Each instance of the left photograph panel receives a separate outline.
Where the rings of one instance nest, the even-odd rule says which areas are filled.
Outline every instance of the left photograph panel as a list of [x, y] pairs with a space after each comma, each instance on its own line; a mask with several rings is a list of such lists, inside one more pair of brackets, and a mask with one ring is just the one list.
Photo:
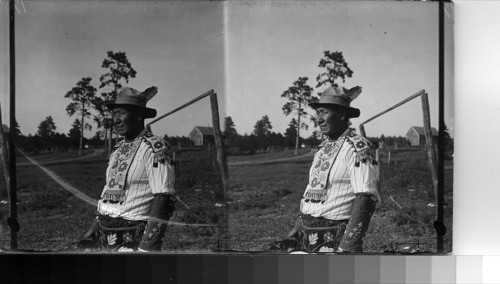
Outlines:
[[[31, 252], [130, 252], [135, 251], [183, 253], [207, 253], [229, 249], [226, 200], [227, 186], [227, 169], [221, 130], [225, 116], [224, 47], [224, 8], [221, 2], [132, 1], [15, 1], [14, 17], [15, 39], [15, 97], [10, 93], [9, 79], [9, 2], [1, 2], [0, 53], [0, 80], [5, 83], [1, 89], [0, 106], [3, 127], [2, 162], [14, 158], [17, 166], [13, 169], [2, 163], [0, 199], [0, 250]], [[15, 104], [15, 122], [11, 124], [11, 103]], [[16, 155], [9, 155], [9, 141], [13, 141]], [[12, 229], [16, 220], [20, 226], [16, 237]], [[11, 202], [11, 190], [16, 190], [17, 202]], [[9, 178], [17, 181], [12, 188]]]

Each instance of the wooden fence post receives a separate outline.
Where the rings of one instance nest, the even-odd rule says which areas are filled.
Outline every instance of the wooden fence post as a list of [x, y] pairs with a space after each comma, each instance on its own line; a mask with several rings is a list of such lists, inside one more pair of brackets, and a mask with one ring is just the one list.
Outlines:
[[[433, 185], [433, 192], [437, 206], [437, 223], [444, 227], [443, 222], [443, 208], [444, 198], [443, 185], [439, 183], [439, 178], [444, 179], [444, 170], [442, 153], [440, 153], [440, 175], [438, 178], [438, 164], [434, 141], [431, 129], [428, 95], [425, 90], [421, 90], [408, 98], [380, 113], [361, 123], [360, 128], [361, 135], [365, 136], [364, 124], [365, 124], [386, 113], [421, 95], [423, 113], [424, 127], [426, 139], [426, 149], [432, 177]], [[444, 91], [444, 75], [443, 77], [444, 72], [440, 72], [439, 88], [440, 96], [440, 131], [444, 128], [442, 125], [442, 99]], [[443, 54], [442, 50], [444, 45], [443, 41], [442, 32], [444, 12], [443, 3], [440, 2], [439, 10], [440, 32], [440, 48]], [[443, 235], [437, 234], [437, 249], [438, 253], [442, 253], [444, 250], [443, 246], [444, 244]], [[440, 56], [440, 70], [442, 71], [444, 67], [444, 57]], [[388, 163], [390, 166], [390, 150], [388, 156]], [[439, 139], [443, 139], [442, 134]], [[432, 196], [432, 191], [428, 193]]]
[[359, 126], [360, 134], [361, 136], [366, 138], [366, 134], [364, 126], [364, 124], [360, 124]]
[[14, 142], [14, 132], [16, 124], [15, 115], [15, 89], [16, 83], [15, 77], [16, 73], [15, 64], [15, 1], [9, 1], [9, 12], [10, 17], [9, 32], [9, 42], [10, 64], [10, 99], [9, 106], [10, 114], [9, 112], [10, 122], [9, 149], [9, 172], [10, 194], [9, 198], [10, 200], [10, 220], [9, 224], [11, 231], [11, 250], [17, 250], [18, 246], [17, 232], [19, 228], [17, 221], [17, 185], [16, 162], [16, 156]]
[[213, 92], [210, 96], [211, 107], [212, 111], [212, 121], [214, 132], [215, 141], [217, 152], [217, 159], [221, 173], [222, 183], [222, 194], [224, 202], [224, 206], [221, 208], [223, 213], [221, 217], [220, 232], [220, 237], [223, 239], [219, 243], [219, 249], [225, 250], [229, 249], [229, 239], [228, 216], [228, 204], [226, 203], [227, 199], [228, 189], [228, 181], [227, 164], [225, 152], [222, 138], [222, 134], [220, 128], [218, 105], [217, 94]]
[[433, 182], [434, 196], [437, 203], [438, 196], [438, 185], [437, 166], [437, 162], [434, 143], [434, 139], [432, 135], [430, 118], [430, 114], [428, 97], [427, 93], [423, 93], [421, 97], [422, 101], [423, 119], [426, 141], [426, 150], [428, 155], [431, 172]]
[[379, 202], [380, 206], [382, 206], [384, 205], [384, 201], [382, 195], [381, 182], [380, 178], [381, 174], [381, 165], [382, 163], [380, 159], [380, 149], [377, 148], [375, 151], [375, 156], [377, 163], [378, 161], [379, 167], [378, 165], [379, 171], [379, 179], [377, 183], [377, 192], [378, 190], [377, 198]]
[[439, 50], [439, 114], [439, 150], [436, 151], [439, 155], [437, 166], [437, 203], [437, 219], [434, 224], [437, 234], [437, 253], [444, 253], [444, 236], [446, 233], [446, 229], [444, 225], [444, 154], [445, 150], [444, 143], [444, 131], [445, 127], [444, 122], [444, 102], [445, 90], [444, 92], [445, 84], [445, 53], [444, 48], [445, 44], [444, 17], [444, 4], [441, 0], [439, 3]]
[[223, 186], [223, 195], [224, 199], [227, 198], [228, 184], [227, 163], [222, 138], [222, 134], [220, 128], [219, 115], [218, 106], [217, 95], [218, 94], [214, 93], [210, 95], [211, 106], [212, 112], [212, 120], [214, 131], [215, 142], [217, 151], [217, 157], [221, 173]]
[[[217, 96], [214, 90], [209, 90], [201, 95], [165, 114], [158, 117], [146, 125], [146, 129], [150, 129], [152, 124], [206, 97], [210, 96], [212, 119], [215, 141], [215, 145], [217, 153], [217, 161], [220, 169], [222, 182], [222, 190], [219, 194], [225, 202], [221, 208], [221, 219], [219, 227], [219, 249], [227, 250], [229, 247], [228, 213], [229, 212], [227, 203], [226, 205], [228, 189], [228, 178], [226, 157], [220, 128], [219, 115]], [[179, 165], [182, 165], [182, 160], [179, 160]]]

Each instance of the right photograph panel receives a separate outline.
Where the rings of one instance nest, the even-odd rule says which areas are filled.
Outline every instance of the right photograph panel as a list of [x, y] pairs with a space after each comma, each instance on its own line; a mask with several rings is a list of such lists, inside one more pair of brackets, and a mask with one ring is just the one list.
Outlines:
[[[232, 251], [275, 253], [346, 253], [395, 254], [450, 253], [452, 249], [453, 176], [453, 4], [445, 4], [441, 29], [438, 3], [418, 2], [340, 2], [225, 2], [225, 61], [226, 97], [224, 129], [229, 176], [229, 228]], [[440, 33], [444, 67], [440, 77]], [[440, 101], [440, 83], [445, 85]], [[445, 195], [439, 202], [440, 192]]]

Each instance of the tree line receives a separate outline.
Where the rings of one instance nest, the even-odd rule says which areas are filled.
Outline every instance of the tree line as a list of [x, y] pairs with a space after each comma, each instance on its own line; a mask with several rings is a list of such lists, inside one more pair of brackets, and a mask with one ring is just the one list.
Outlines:
[[223, 133], [228, 155], [237, 155], [254, 154], [260, 151], [278, 150], [293, 149], [297, 142], [297, 138], [299, 143], [304, 144], [310, 147], [316, 146], [321, 142], [318, 138], [318, 134], [315, 130], [309, 138], [299, 138], [296, 127], [297, 123], [294, 117], [290, 122], [287, 128], [283, 134], [272, 131], [272, 124], [267, 115], [265, 115], [255, 123], [253, 132], [250, 134], [245, 134], [241, 135], [237, 132], [235, 124], [231, 116], [225, 117], [224, 124], [224, 131]]
[[[35, 153], [51, 151], [58, 148], [73, 148], [78, 147], [80, 156], [85, 145], [92, 147], [105, 147], [110, 151], [117, 138], [117, 136], [113, 128], [113, 113], [105, 107], [105, 103], [114, 101], [123, 83], [128, 83], [130, 78], [134, 78], [137, 73], [133, 68], [127, 57], [125, 52], [120, 52], [108, 51], [101, 66], [105, 72], [100, 76], [98, 89], [92, 85], [92, 77], [83, 77], [77, 81], [74, 87], [67, 91], [64, 97], [71, 100], [65, 109], [69, 117], [76, 117], [68, 134], [56, 132], [56, 126], [52, 116], [48, 116], [39, 124], [37, 134], [25, 136], [21, 133], [18, 126], [15, 130], [16, 140], [16, 144], [29, 152]], [[94, 136], [90, 139], [85, 139], [84, 132], [92, 130], [92, 126], [88, 121], [93, 121], [97, 126], [98, 130]]]
[[[288, 127], [283, 134], [272, 131], [272, 125], [267, 115], [264, 115], [261, 119], [256, 122], [252, 133], [242, 135], [237, 132], [235, 124], [231, 116], [225, 117], [224, 126], [225, 131], [223, 133], [228, 155], [237, 155], [254, 154], [260, 151], [268, 151], [278, 147], [281, 151], [286, 148], [291, 149], [295, 146], [297, 142], [306, 147], [317, 147], [321, 142], [321, 135], [320, 131], [313, 131], [309, 137], [305, 138], [298, 137], [297, 126], [298, 122], [293, 118], [288, 125]], [[389, 148], [393, 149], [398, 147], [405, 148], [410, 146], [406, 137], [402, 136], [387, 136], [382, 134], [378, 137], [367, 137], [367, 139], [373, 143], [376, 148]], [[453, 155], [454, 142], [448, 132], [448, 130], [445, 126], [444, 137], [445, 154]]]
[[[69, 148], [78, 147], [80, 155], [85, 145], [93, 147], [104, 146], [110, 151], [116, 137], [113, 127], [113, 114], [104, 106], [106, 102], [114, 101], [123, 84], [136, 77], [137, 72], [129, 61], [125, 52], [108, 51], [101, 66], [105, 70], [99, 79], [98, 87], [94, 86], [91, 77], [83, 77], [75, 83], [74, 87], [67, 91], [64, 97], [70, 100], [66, 108], [67, 114], [71, 117], [76, 117], [68, 134], [56, 133], [56, 127], [52, 117], [48, 116], [41, 122], [35, 135], [24, 136], [19, 133], [19, 144], [35, 152], [48, 151], [53, 148]], [[300, 129], [308, 129], [308, 124], [303, 121], [307, 116], [315, 123], [314, 115], [308, 113], [307, 108], [308, 104], [318, 101], [318, 97], [312, 94], [313, 88], [308, 85], [308, 77], [300, 76], [281, 96], [289, 101], [282, 106], [283, 113], [287, 116], [291, 114], [295, 116], [290, 122], [284, 134], [272, 132], [272, 127], [268, 117], [264, 116], [256, 123], [254, 132], [249, 135], [239, 135], [231, 127], [231, 117], [226, 118], [225, 129], [227, 144], [231, 149], [238, 144], [240, 151], [254, 152], [272, 146], [295, 147], [296, 151], [302, 143], [307, 142], [316, 143], [317, 138], [314, 132], [311, 137], [303, 139], [300, 135]], [[349, 67], [341, 52], [324, 51], [324, 56], [320, 59], [318, 67], [326, 69], [316, 77], [316, 88], [331, 86], [338, 86], [337, 81], [345, 82], [346, 78], [352, 76], [353, 72]], [[92, 129], [91, 121], [95, 122], [98, 129], [95, 136], [90, 139], [84, 138], [84, 133]], [[186, 142], [187, 137], [179, 137], [172, 143]], [[101, 137], [105, 139], [103, 146]]]
[[[137, 75], [127, 57], [125, 52], [108, 51], [101, 66], [105, 72], [100, 76], [98, 88], [92, 86], [92, 77], [83, 77], [63, 96], [71, 101], [66, 108], [67, 115], [76, 117], [68, 134], [56, 132], [56, 125], [51, 116], [47, 117], [39, 124], [37, 134], [25, 136], [21, 134], [18, 126], [14, 131], [18, 139], [17, 144], [32, 152], [50, 151], [59, 148], [78, 148], [80, 155], [85, 145], [92, 147], [105, 147], [110, 151], [117, 137], [113, 127], [113, 114], [104, 106], [106, 102], [114, 101], [123, 83], [127, 83]], [[353, 73], [342, 53], [338, 51], [332, 52], [325, 50], [317, 66], [323, 70], [316, 78], [316, 94], [313, 94], [314, 90], [308, 83], [309, 78], [305, 76], [300, 76], [285, 90], [281, 94], [287, 101], [282, 107], [282, 111], [286, 116], [293, 115], [284, 134], [272, 131], [272, 125], [267, 114], [255, 123], [253, 133], [241, 135], [236, 130], [234, 122], [230, 116], [225, 117], [224, 126], [225, 143], [229, 154], [251, 154], [261, 151], [276, 148], [295, 148], [295, 154], [302, 145], [314, 146], [320, 143], [321, 132], [315, 131], [307, 138], [301, 137], [300, 131], [309, 127], [307, 119], [316, 127], [315, 111], [309, 108], [309, 104], [317, 102], [322, 91], [329, 86], [339, 87], [339, 82], [345, 83], [346, 78], [352, 77]], [[165, 134], [165, 138], [171, 145], [192, 145], [188, 137], [169, 137]], [[84, 133], [91, 130], [92, 126], [88, 121], [93, 121], [97, 126], [98, 130], [92, 138], [86, 140]], [[399, 137], [393, 141], [383, 141], [387, 144], [403, 143], [403, 137]]]
[[19, 125], [15, 122], [15, 128], [12, 132], [15, 136], [15, 145], [31, 155], [36, 154], [56, 151], [61, 150], [76, 149], [80, 150], [79, 146], [82, 141], [89, 148], [103, 147], [103, 142], [100, 138], [100, 132], [98, 131], [94, 137], [88, 139], [81, 137], [81, 129], [80, 131], [81, 124], [78, 118], [76, 119], [68, 133], [60, 133], [56, 131], [57, 127], [52, 117], [53, 116], [47, 116], [38, 126], [37, 132], [34, 135], [30, 134], [26, 135], [22, 134]]
[[224, 127], [224, 132], [226, 144], [229, 154], [252, 154], [260, 150], [272, 149], [274, 147], [295, 148], [295, 154], [297, 154], [299, 148], [304, 144], [310, 146], [319, 144], [320, 140], [320, 133], [315, 130], [308, 138], [302, 138], [300, 134], [301, 129], [307, 130], [309, 126], [304, 120], [308, 119], [317, 127], [315, 111], [310, 111], [309, 104], [319, 101], [319, 97], [322, 91], [330, 86], [335, 87], [339, 87], [338, 82], [345, 83], [346, 78], [352, 77], [353, 73], [343, 55], [342, 52], [325, 50], [317, 66], [323, 70], [316, 78], [316, 85], [317, 95], [313, 94], [314, 90], [308, 83], [309, 78], [306, 76], [299, 76], [280, 96], [288, 100], [282, 107], [282, 111], [286, 116], [291, 115], [295, 116], [290, 121], [287, 128], [283, 134], [272, 131], [272, 126], [268, 116], [264, 115], [261, 119], [256, 122], [253, 133], [241, 135], [237, 133], [233, 120], [230, 116], [225, 118]]
[[[315, 130], [310, 137], [302, 138], [300, 134], [301, 129], [307, 130], [309, 126], [304, 120], [308, 120], [313, 123], [314, 127], [318, 126], [316, 119], [316, 112], [309, 107], [309, 104], [318, 102], [321, 94], [326, 88], [331, 87], [341, 88], [347, 90], [344, 86], [339, 86], [339, 83], [345, 83], [346, 79], [352, 77], [354, 73], [348, 64], [342, 53], [338, 51], [332, 52], [324, 49], [322, 58], [319, 61], [318, 66], [322, 71], [316, 77], [316, 94], [313, 93], [314, 89], [309, 85], [307, 76], [300, 76], [280, 95], [288, 101], [282, 106], [282, 110], [285, 115], [294, 115], [283, 135], [279, 133], [271, 132], [272, 126], [266, 114], [255, 124], [253, 133], [249, 135], [239, 135], [234, 127], [234, 123], [230, 117], [225, 120], [225, 129], [226, 141], [230, 152], [252, 152], [272, 146], [280, 145], [287, 147], [295, 146], [295, 155], [302, 144], [313, 146], [319, 144], [319, 139], [322, 134]], [[383, 135], [379, 138], [371, 138], [377, 145], [381, 142], [385, 145], [409, 146], [406, 137], [386, 137]], [[452, 149], [454, 143], [446, 130], [445, 132], [445, 145], [447, 149]]]

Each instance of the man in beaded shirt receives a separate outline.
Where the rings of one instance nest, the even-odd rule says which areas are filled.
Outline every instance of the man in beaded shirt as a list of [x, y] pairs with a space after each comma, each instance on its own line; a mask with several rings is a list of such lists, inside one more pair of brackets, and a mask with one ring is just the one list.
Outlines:
[[111, 153], [106, 173], [106, 184], [98, 202], [96, 218], [79, 247], [88, 250], [113, 251], [160, 251], [167, 223], [174, 210], [175, 200], [173, 196], [175, 192], [174, 185], [175, 180], [173, 163], [170, 149], [167, 142], [145, 130], [144, 119], [156, 117], [156, 110], [146, 107], [146, 103], [157, 93], [157, 87], [151, 87], [142, 92], [125, 86], [119, 93], [115, 101], [106, 105], [113, 113], [113, 119], [117, 132], [125, 138], [116, 145]]
[[379, 170], [372, 144], [365, 138], [355, 133], [354, 129], [349, 128], [349, 118], [359, 117], [360, 113], [359, 109], [350, 107], [350, 102], [361, 93], [361, 87], [355, 87], [349, 90], [344, 88], [330, 87], [322, 93], [319, 102], [310, 104], [318, 113], [318, 123], [322, 132], [328, 138], [320, 144], [319, 149], [314, 158], [309, 174], [309, 181], [300, 203], [300, 215], [287, 239], [273, 244], [271, 248], [290, 251], [321, 252], [346, 252], [358, 253], [363, 251], [363, 240], [376, 204], [380, 197], [378, 190]]

